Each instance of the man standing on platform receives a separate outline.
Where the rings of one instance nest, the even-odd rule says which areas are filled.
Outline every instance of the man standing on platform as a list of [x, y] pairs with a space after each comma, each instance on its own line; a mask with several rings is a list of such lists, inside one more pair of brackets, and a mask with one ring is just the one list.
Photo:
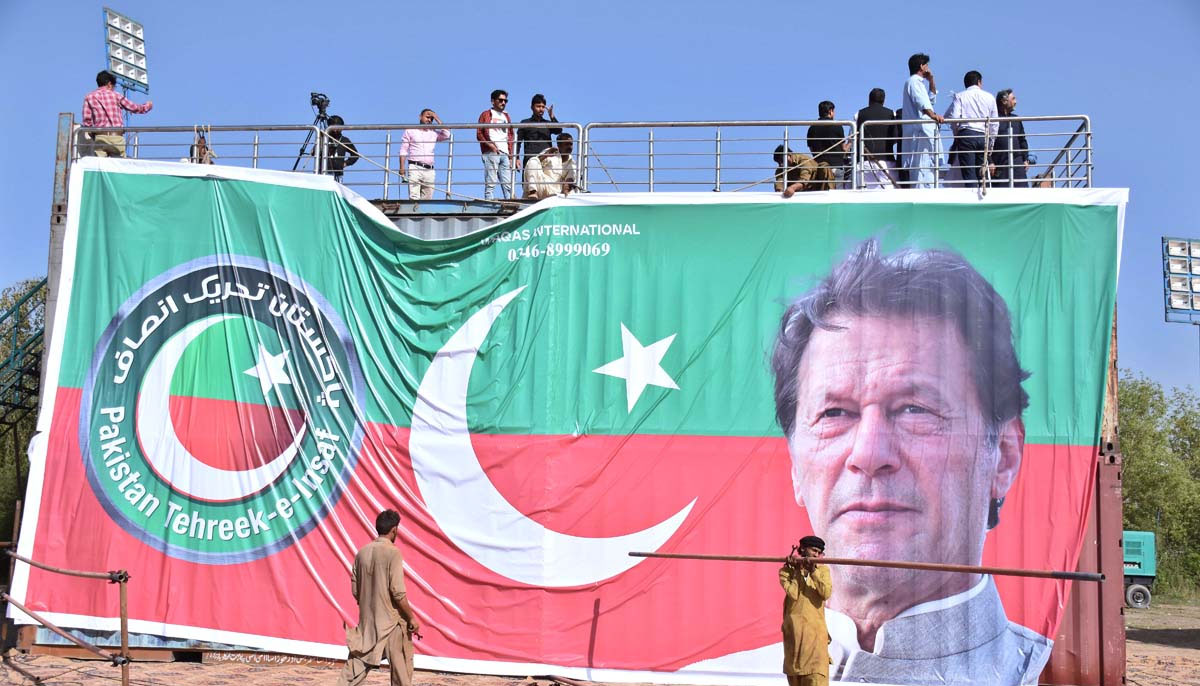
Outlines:
[[[501, 184], [504, 197], [513, 199], [513, 169], [516, 158], [515, 137], [512, 127], [497, 128], [481, 127], [477, 129], [477, 139], [480, 145], [485, 174], [484, 200], [493, 200], [497, 182]], [[492, 107], [482, 112], [478, 119], [478, 123], [510, 124], [511, 120], [505, 110], [508, 99], [507, 91], [498, 89], [491, 92]]]
[[832, 594], [832, 581], [827, 567], [816, 563], [813, 559], [824, 555], [825, 542], [817, 536], [806, 536], [800, 540], [799, 551], [802, 558], [791, 557], [779, 571], [779, 581], [785, 592], [782, 629], [784, 652], [784, 670], [789, 686], [827, 686], [829, 678], [830, 657], [828, 652], [829, 636], [825, 620], [824, 603]]
[[325, 156], [326, 172], [332, 175], [335, 180], [341, 184], [345, 168], [354, 165], [360, 158], [356, 147], [348, 136], [343, 133], [341, 128], [345, 123], [343, 118], [338, 115], [330, 115], [328, 121], [327, 140]]
[[[1023, 124], [1019, 119], [1005, 119], [1000, 123], [992, 149], [991, 162], [993, 166], [992, 175], [994, 186], [1028, 187], [1027, 172], [1029, 165], [1036, 161], [1030, 154]], [[999, 115], [1006, 118], [1017, 117], [1015, 110], [1017, 99], [1015, 93], [1010, 89], [1004, 89], [997, 93], [996, 101]]]
[[[97, 88], [85, 96], [82, 111], [82, 123], [83, 127], [108, 128], [121, 128], [124, 124], [122, 110], [134, 113], [146, 113], [152, 109], [152, 100], [142, 104], [135, 104], [115, 91], [116, 78], [112, 73], [105, 70], [98, 73], [96, 77]], [[123, 133], [96, 133], [91, 135], [93, 146], [92, 154], [102, 157], [124, 157], [125, 141]]]
[[[435, 163], [434, 150], [436, 142], [448, 140], [451, 134], [445, 129], [425, 129], [406, 129], [402, 139], [399, 158], [401, 175], [408, 181], [410, 200], [416, 201], [432, 199], [435, 179]], [[419, 120], [422, 125], [442, 124], [440, 119], [433, 110], [426, 108], [420, 114]]]
[[380, 513], [376, 520], [377, 537], [357, 553], [351, 573], [352, 593], [359, 607], [359, 624], [347, 632], [349, 655], [338, 681], [338, 686], [356, 686], [364, 681], [369, 670], [378, 667], [385, 656], [390, 664], [390, 682], [392, 686], [411, 686], [413, 674], [413, 636], [418, 635], [419, 625], [406, 596], [402, 554], [395, 544], [401, 515], [390, 509]]
[[[517, 152], [522, 164], [527, 164], [531, 157], [535, 156], [551, 146], [552, 137], [562, 133], [562, 129], [558, 127], [550, 128], [521, 128], [517, 133]], [[521, 120], [521, 124], [557, 123], [553, 105], [548, 106], [544, 94], [539, 93], [534, 95], [531, 101], [531, 117]], [[544, 116], [549, 114], [549, 120]]]
[[[850, 148], [843, 125], [827, 123], [810, 126], [807, 135], [807, 145], [818, 166], [823, 165], [829, 169], [838, 187], [849, 178], [850, 168], [847, 153]], [[822, 101], [818, 106], [819, 119], [832, 121], [836, 117], [835, 104], [830, 101]]]
[[982, 88], [982, 77], [980, 72], [972, 70], [964, 75], [965, 90], [955, 94], [944, 116], [948, 119], [964, 119], [985, 118], [991, 121], [953, 124], [955, 139], [954, 147], [957, 151], [952, 155], [953, 163], [960, 168], [961, 178], [965, 185], [977, 186], [981, 177], [985, 146], [985, 133], [990, 133], [993, 143], [998, 130], [996, 98]]
[[928, 120], [918, 124], [903, 124], [902, 167], [907, 169], [910, 185], [917, 188], [933, 188], [935, 179], [935, 158], [941, 152], [936, 149], [935, 140], [938, 126], [944, 119], [933, 110], [937, 91], [933, 74], [929, 67], [930, 56], [918, 53], [911, 56], [908, 62], [910, 76], [905, 83], [903, 91], [903, 120]]
[[[866, 163], [864, 173], [863, 187], [895, 187], [894, 171], [896, 163], [894, 153], [894, 149], [899, 139], [899, 127], [893, 123], [873, 123], [877, 122], [892, 122], [895, 118], [894, 112], [885, 106], [886, 92], [881, 88], [874, 88], [869, 92], [869, 105], [859, 110], [856, 116], [856, 126], [860, 132]], [[873, 124], [864, 127], [869, 121]]]

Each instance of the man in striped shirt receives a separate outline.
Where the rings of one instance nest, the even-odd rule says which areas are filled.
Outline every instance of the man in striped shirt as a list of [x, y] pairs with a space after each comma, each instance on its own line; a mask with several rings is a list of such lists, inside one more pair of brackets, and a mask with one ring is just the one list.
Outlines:
[[[152, 101], [141, 104], [134, 103], [115, 91], [116, 77], [106, 70], [98, 73], [96, 77], [98, 88], [86, 95], [83, 103], [82, 114], [82, 125], [86, 127], [107, 128], [120, 128], [124, 125], [122, 110], [134, 113], [146, 113], [152, 109]], [[91, 154], [103, 157], [124, 157], [125, 140], [122, 133], [97, 133], [89, 135], [93, 142]]]

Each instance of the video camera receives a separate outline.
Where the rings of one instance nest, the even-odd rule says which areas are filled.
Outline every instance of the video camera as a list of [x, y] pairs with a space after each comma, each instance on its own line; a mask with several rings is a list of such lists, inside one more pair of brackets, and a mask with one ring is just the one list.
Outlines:
[[318, 111], [323, 113], [330, 104], [330, 99], [326, 94], [315, 92], [310, 92], [310, 100], [311, 106], [315, 107]]

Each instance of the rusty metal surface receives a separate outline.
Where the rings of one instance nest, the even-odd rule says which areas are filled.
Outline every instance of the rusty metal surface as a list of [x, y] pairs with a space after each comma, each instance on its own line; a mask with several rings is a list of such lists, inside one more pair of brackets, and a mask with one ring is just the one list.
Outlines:
[[1040, 678], [1040, 683], [1067, 686], [1121, 686], [1125, 684], [1126, 658], [1123, 583], [1121, 460], [1116, 434], [1117, 424], [1117, 353], [1116, 322], [1114, 314], [1113, 333], [1111, 337], [1105, 411], [1102, 421], [1102, 437], [1097, 456], [1098, 461], [1094, 495], [1077, 570], [1106, 573], [1107, 581], [1099, 584], [1072, 584], [1070, 594], [1064, 599], [1066, 606], [1049, 661]]

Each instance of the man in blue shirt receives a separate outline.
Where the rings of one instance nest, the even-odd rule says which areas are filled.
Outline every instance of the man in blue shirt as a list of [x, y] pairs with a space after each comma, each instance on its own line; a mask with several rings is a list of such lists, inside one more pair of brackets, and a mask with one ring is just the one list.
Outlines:
[[902, 164], [908, 171], [911, 186], [918, 188], [933, 188], [935, 178], [935, 156], [939, 154], [935, 140], [938, 126], [944, 119], [933, 110], [937, 91], [933, 75], [929, 67], [930, 56], [918, 53], [911, 56], [908, 61], [910, 76], [903, 87], [903, 119], [908, 120], [923, 119], [921, 124], [903, 124]]

